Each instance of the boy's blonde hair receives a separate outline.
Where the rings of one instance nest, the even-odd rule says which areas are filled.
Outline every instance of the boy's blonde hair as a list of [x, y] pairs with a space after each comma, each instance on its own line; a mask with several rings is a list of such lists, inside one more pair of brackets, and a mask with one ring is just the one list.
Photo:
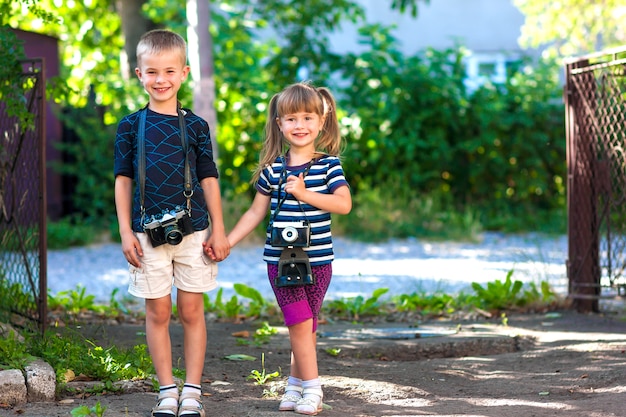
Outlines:
[[342, 145], [342, 139], [336, 112], [336, 102], [330, 91], [325, 87], [315, 87], [307, 82], [300, 82], [287, 87], [281, 92], [274, 95], [270, 100], [265, 128], [265, 140], [260, 155], [260, 161], [251, 181], [257, 181], [263, 169], [272, 163], [277, 157], [285, 152], [287, 144], [278, 125], [277, 120], [284, 115], [302, 112], [315, 113], [324, 121], [320, 134], [315, 143], [316, 151], [339, 157]]
[[187, 45], [183, 37], [169, 30], [163, 29], [156, 29], [145, 33], [141, 38], [136, 48], [137, 66], [141, 68], [141, 59], [144, 55], [149, 54], [157, 55], [166, 52], [171, 52], [171, 51], [179, 53], [182, 65], [184, 66], [187, 61]]

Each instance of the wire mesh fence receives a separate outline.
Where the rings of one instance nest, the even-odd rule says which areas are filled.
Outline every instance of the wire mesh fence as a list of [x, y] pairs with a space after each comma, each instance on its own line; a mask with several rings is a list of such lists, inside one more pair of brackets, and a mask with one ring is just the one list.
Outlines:
[[626, 151], [626, 46], [568, 61], [565, 68], [566, 76], [565, 96], [566, 108], [568, 185], [568, 266], [569, 294], [578, 310], [585, 311], [599, 311], [599, 299], [626, 295], [626, 258]]
[[0, 308], [0, 321], [6, 321], [19, 326], [38, 325], [43, 331], [46, 321], [47, 284], [46, 279], [46, 243], [45, 144], [45, 123], [44, 105], [45, 101], [44, 64], [41, 59], [23, 60], [23, 71], [15, 86], [15, 96], [24, 102], [34, 122], [34, 129], [24, 129], [16, 116], [9, 116], [5, 102], [0, 103]]

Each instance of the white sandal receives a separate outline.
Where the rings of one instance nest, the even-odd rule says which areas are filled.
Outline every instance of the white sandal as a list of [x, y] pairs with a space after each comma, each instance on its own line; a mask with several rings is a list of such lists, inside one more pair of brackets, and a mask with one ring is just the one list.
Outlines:
[[322, 405], [323, 393], [320, 388], [307, 388], [309, 389], [304, 389], [302, 393], [303, 397], [297, 402], [294, 411], [299, 414], [310, 415], [316, 415], [324, 409]]
[[151, 412], [151, 417], [161, 417], [170, 416], [174, 417], [177, 416], [178, 409], [178, 405], [162, 405], [163, 400], [168, 399], [175, 399], [178, 403], [179, 397], [178, 392], [164, 392], [159, 394], [157, 401], [157, 404], [153, 408]]
[[279, 405], [279, 411], [293, 411], [295, 408], [297, 403], [302, 397], [302, 392], [303, 390], [301, 386], [288, 385], [285, 390], [285, 393], [282, 398]]
[[[202, 397], [198, 394], [190, 392], [186, 392], [181, 394], [179, 402], [180, 406], [179, 407], [177, 416], [194, 416], [205, 417], [205, 412], [201, 398]], [[197, 405], [182, 405], [185, 399], [195, 400], [197, 403]], [[196, 414], [181, 414], [185, 411], [191, 411]]]

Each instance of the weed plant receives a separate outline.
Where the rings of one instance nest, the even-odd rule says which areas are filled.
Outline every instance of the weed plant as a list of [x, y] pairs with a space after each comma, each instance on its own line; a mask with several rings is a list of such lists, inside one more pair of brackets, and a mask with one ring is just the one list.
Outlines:
[[[461, 293], [455, 296], [441, 292], [430, 294], [422, 293], [402, 294], [384, 298], [388, 293], [388, 288], [379, 288], [368, 297], [359, 296], [325, 301], [321, 312], [331, 321], [342, 320], [357, 322], [382, 319], [393, 320], [406, 313], [409, 320], [440, 316], [453, 317], [458, 313], [479, 309], [493, 313], [493, 317], [506, 317], [506, 311], [544, 311], [559, 305], [559, 298], [545, 281], [525, 284], [513, 278], [513, 269], [507, 273], [505, 279], [487, 283], [484, 287], [476, 282], [472, 284], [473, 293]], [[128, 349], [122, 349], [115, 346], [100, 346], [82, 336], [80, 332], [66, 327], [50, 329], [42, 335], [38, 333], [26, 334], [23, 342], [14, 334], [0, 338], [0, 369], [22, 369], [35, 357], [42, 358], [54, 368], [61, 387], [78, 375], [101, 381], [102, 385], [94, 390], [111, 391], [115, 389], [113, 383], [120, 380], [149, 379], [155, 371], [145, 344], [140, 344]], [[268, 342], [278, 331], [270, 325], [271, 321], [281, 322], [276, 304], [264, 299], [256, 290], [238, 283], [235, 288], [236, 294], [224, 303], [222, 289], [218, 291], [213, 301], [205, 294], [205, 311], [214, 313], [219, 320], [233, 321], [242, 319], [257, 320], [264, 317], [253, 337], [255, 346], [259, 347]], [[49, 297], [49, 305], [75, 320], [81, 315], [92, 312], [95, 318], [106, 316], [124, 316], [126, 310], [118, 300], [105, 307], [95, 304], [93, 296], [86, 294], [84, 288], [78, 287], [73, 290]], [[252, 371], [250, 378], [259, 384], [264, 384], [278, 377], [280, 372], [267, 372], [263, 361], [261, 370]], [[177, 375], [184, 378], [184, 372], [177, 369]], [[116, 290], [110, 297], [115, 300]], [[117, 308], [121, 309], [116, 314], [112, 311]]]

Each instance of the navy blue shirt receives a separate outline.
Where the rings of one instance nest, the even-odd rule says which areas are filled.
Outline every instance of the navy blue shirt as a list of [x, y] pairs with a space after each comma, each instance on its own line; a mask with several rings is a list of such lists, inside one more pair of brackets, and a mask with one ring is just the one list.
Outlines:
[[[178, 116], [159, 114], [147, 108], [145, 133], [146, 168], [145, 201], [146, 217], [154, 214], [159, 215], [164, 211], [174, 210], [177, 206], [186, 207], [187, 201], [183, 194], [184, 186], [184, 153], [182, 149]], [[201, 179], [219, 176], [213, 157], [209, 128], [206, 121], [185, 108], [185, 120], [187, 131], [188, 151], [192, 182], [193, 195], [191, 201], [193, 230], [202, 230], [208, 227], [208, 211], [203, 191], [199, 183]], [[138, 166], [137, 137], [139, 118], [139, 111], [126, 116], [119, 122], [115, 142], [114, 176], [120, 175], [132, 178], [138, 185]], [[135, 186], [132, 213], [132, 227], [135, 232], [144, 232], [141, 222], [140, 197], [139, 187]]]

